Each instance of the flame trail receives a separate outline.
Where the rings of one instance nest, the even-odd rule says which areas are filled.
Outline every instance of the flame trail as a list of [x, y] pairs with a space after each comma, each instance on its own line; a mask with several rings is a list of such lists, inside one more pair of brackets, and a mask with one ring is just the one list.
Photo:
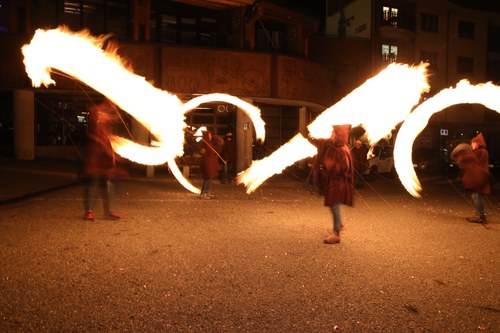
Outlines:
[[500, 113], [500, 87], [490, 83], [472, 85], [466, 80], [462, 80], [453, 88], [444, 89], [434, 96], [421, 104], [411, 113], [402, 125], [398, 133], [395, 144], [394, 151], [395, 168], [403, 185], [409, 193], [415, 197], [420, 197], [421, 185], [413, 167], [412, 158], [412, 148], [414, 140], [422, 130], [426, 127], [431, 116], [436, 113], [450, 106], [457, 104], [481, 104], [488, 108], [496, 111]]
[[[414, 106], [418, 104], [422, 93], [429, 90], [426, 71], [428, 64], [423, 63], [416, 67], [400, 64], [392, 64], [349, 94], [340, 101], [324, 111], [307, 127], [312, 137], [327, 139], [331, 136], [332, 125], [341, 124], [350, 124], [354, 126], [360, 125], [364, 127], [369, 141], [373, 143], [388, 135], [395, 126], [406, 118]], [[239, 174], [237, 182], [245, 184], [248, 194], [253, 191], [268, 178], [275, 174], [280, 173], [288, 166], [306, 157], [314, 156], [318, 150], [301, 135], [297, 135], [277, 152], [260, 161], [254, 161], [249, 169]]]
[[115, 104], [135, 118], [139, 122], [154, 136], [155, 140], [150, 146], [141, 145], [127, 139], [115, 136], [110, 137], [114, 149], [118, 154], [134, 162], [149, 165], [159, 165], [167, 163], [175, 176], [187, 189], [195, 193], [200, 193], [200, 190], [195, 188], [182, 176], [175, 162], [175, 157], [183, 154], [185, 119], [184, 114], [201, 103], [224, 101], [235, 104], [246, 113], [254, 123], [257, 139], [263, 140], [265, 134], [264, 123], [260, 117], [260, 109], [233, 96], [222, 94], [213, 94], [196, 98], [194, 102], [184, 104], [174, 95], [153, 86], [142, 77], [135, 74], [126, 69], [124, 63], [115, 51], [103, 51], [102, 47], [106, 38], [94, 38], [86, 31], [75, 33], [64, 28], [49, 30], [38, 29], [30, 43], [22, 47], [26, 71], [35, 87], [43, 85], [47, 87], [56, 82], [50, 77], [51, 69], [55, 68], [83, 82], [104, 95]]
[[297, 135], [269, 156], [258, 161], [253, 162], [250, 168], [245, 171], [238, 176], [238, 181], [245, 184], [247, 193], [251, 193], [256, 189], [267, 179], [274, 174], [279, 173], [285, 168], [281, 166], [283, 165], [287, 166], [292, 164], [297, 161], [308, 157], [312, 157], [317, 154], [317, 148], [300, 134]]

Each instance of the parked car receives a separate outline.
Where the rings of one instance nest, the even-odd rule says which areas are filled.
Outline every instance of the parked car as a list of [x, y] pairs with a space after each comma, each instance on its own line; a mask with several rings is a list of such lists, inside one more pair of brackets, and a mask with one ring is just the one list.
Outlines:
[[456, 163], [451, 160], [448, 150], [444, 148], [439, 149], [423, 148], [418, 148], [413, 151], [413, 155], [412, 157], [414, 165], [415, 171], [426, 175], [453, 175], [457, 173], [459, 169]]
[[369, 170], [367, 171], [372, 177], [378, 174], [388, 174], [392, 176], [396, 175], [396, 171], [394, 165], [393, 146], [385, 141], [382, 141], [371, 147], [367, 155]]

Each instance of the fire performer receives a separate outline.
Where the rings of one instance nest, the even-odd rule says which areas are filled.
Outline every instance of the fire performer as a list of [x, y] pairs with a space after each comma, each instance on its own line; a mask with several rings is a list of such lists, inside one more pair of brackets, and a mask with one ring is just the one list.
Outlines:
[[125, 177], [127, 173], [125, 170], [117, 165], [117, 157], [112, 148], [109, 137], [112, 132], [113, 124], [117, 121], [116, 108], [109, 100], [105, 101], [89, 108], [89, 116], [87, 140], [85, 151], [84, 168], [84, 179], [85, 183], [84, 198], [84, 220], [94, 220], [93, 212], [95, 187], [98, 187], [103, 201], [104, 218], [114, 220], [120, 219], [120, 215], [110, 209], [111, 198], [113, 183], [118, 177]]
[[323, 182], [322, 190], [324, 197], [324, 205], [330, 208], [333, 220], [333, 233], [328, 235], [323, 241], [327, 244], [335, 244], [340, 242], [340, 232], [343, 227], [341, 209], [341, 205], [346, 204], [352, 206], [353, 202], [353, 186], [354, 178], [353, 164], [350, 150], [347, 144], [351, 125], [334, 125], [330, 139], [326, 140], [319, 148], [318, 153], [318, 164], [321, 181]]
[[484, 196], [490, 195], [490, 185], [489, 156], [483, 134], [479, 133], [475, 137], [471, 139], [471, 145], [462, 144], [457, 146], [451, 153], [452, 160], [455, 160], [461, 169], [461, 179], [465, 188], [472, 191], [471, 197], [474, 203], [476, 211], [476, 216], [472, 217], [466, 218], [467, 221], [475, 223], [486, 223], [486, 217], [484, 211]]
[[218, 176], [220, 170], [220, 166], [219, 162], [220, 154], [222, 147], [215, 139], [210, 131], [202, 131], [202, 144], [200, 150], [201, 157], [200, 164], [200, 169], [203, 179], [203, 180], [200, 198], [204, 199], [208, 199], [212, 198], [214, 193], [210, 192], [212, 180]]

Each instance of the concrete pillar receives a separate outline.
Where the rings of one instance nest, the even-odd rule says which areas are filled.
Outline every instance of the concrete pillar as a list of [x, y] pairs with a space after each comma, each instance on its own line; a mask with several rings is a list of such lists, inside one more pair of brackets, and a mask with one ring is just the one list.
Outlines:
[[[304, 138], [307, 138], [307, 132], [308, 134], [307, 127], [307, 108], [305, 107], [301, 107], [299, 109], [298, 116], [298, 120], [299, 125], [298, 128], [300, 135], [301, 133]], [[299, 161], [298, 165], [300, 169], [304, 169], [306, 166], [307, 162], [304, 158], [304, 160]]]
[[[134, 119], [132, 119], [131, 126], [131, 133], [134, 141], [140, 144], [147, 145], [149, 144], [149, 131], [145, 128], [139, 122]], [[146, 175], [149, 179], [150, 178], [154, 177], [154, 166], [147, 165], [146, 168]]]
[[[238, 109], [236, 116], [236, 129], [237, 133], [236, 138], [236, 144], [238, 157], [236, 166], [237, 172], [241, 172], [249, 167], [252, 161], [252, 148], [254, 133], [254, 128], [252, 123], [249, 117], [242, 111]], [[251, 100], [245, 99], [245, 101], [252, 104], [254, 102]]]
[[14, 150], [15, 158], [21, 160], [31, 160], [35, 159], [35, 129], [34, 92], [31, 90], [15, 90], [13, 103], [14, 107]]

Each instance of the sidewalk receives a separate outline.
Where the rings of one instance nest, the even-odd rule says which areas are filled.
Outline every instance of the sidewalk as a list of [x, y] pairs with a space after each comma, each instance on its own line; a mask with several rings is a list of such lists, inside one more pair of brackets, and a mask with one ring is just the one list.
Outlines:
[[[0, 205], [7, 204], [71, 186], [77, 185], [81, 180], [79, 176], [80, 161], [76, 161], [42, 158], [38, 158], [28, 161], [5, 157], [0, 157]], [[146, 169], [138, 166], [130, 170], [131, 177], [135, 179], [146, 179]], [[164, 178], [170, 176], [166, 167], [161, 166], [155, 168], [154, 178]]]

